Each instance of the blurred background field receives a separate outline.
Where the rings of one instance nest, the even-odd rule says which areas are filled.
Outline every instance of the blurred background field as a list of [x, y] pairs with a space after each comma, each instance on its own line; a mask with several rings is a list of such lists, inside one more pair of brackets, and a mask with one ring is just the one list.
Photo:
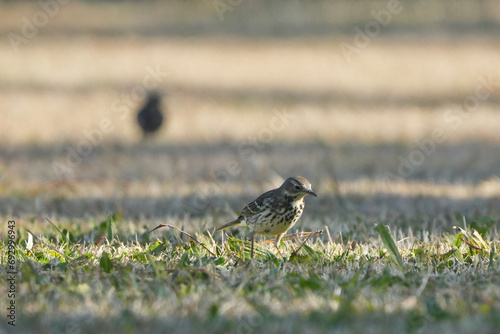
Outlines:
[[[365, 31], [367, 22], [376, 22], [373, 14], [388, 10], [389, 1], [220, 1], [92, 1], [50, 2], [53, 15], [42, 21], [45, 10], [38, 2], [4, 1], [0, 3], [0, 113], [0, 216], [4, 221], [13, 218], [39, 232], [45, 218], [84, 226], [117, 213], [141, 232], [166, 222], [198, 233], [233, 219], [236, 212], [257, 195], [280, 184], [289, 175], [307, 176], [319, 197], [307, 200], [307, 209], [295, 229], [310, 231], [328, 226], [333, 236], [371, 234], [376, 221], [415, 231], [452, 232], [452, 226], [486, 215], [498, 224], [500, 217], [500, 3], [496, 1], [399, 1], [400, 11], [362, 46], [347, 56], [342, 45], [356, 46], [356, 31]], [[156, 88], [164, 97], [166, 124], [152, 142], [143, 143], [134, 117], [143, 100], [136, 90], [153, 71], [158, 79]], [[76, 158], [67, 156], [93, 140], [89, 153]], [[27, 21], [43, 23], [26, 37], [22, 33]], [[99, 129], [104, 119], [108, 132]]]

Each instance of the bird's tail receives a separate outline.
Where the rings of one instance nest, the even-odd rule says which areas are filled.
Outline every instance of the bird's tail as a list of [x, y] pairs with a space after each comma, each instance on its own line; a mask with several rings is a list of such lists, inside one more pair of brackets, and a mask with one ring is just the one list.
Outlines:
[[226, 224], [216, 229], [216, 232], [229, 228], [235, 226], [241, 225], [243, 223], [242, 221], [242, 217], [238, 217], [237, 219]]

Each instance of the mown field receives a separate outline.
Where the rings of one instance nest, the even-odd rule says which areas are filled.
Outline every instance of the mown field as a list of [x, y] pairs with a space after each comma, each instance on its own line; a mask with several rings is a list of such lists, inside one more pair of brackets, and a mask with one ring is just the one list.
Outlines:
[[[30, 19], [42, 9], [38, 3], [8, 2], [0, 4], [0, 33], [6, 37], [0, 45], [0, 162], [1, 278], [6, 283], [0, 303], [4, 312], [0, 330], [15, 333], [157, 333], [255, 333], [265, 331], [280, 333], [499, 333], [500, 324], [500, 144], [500, 45], [498, 41], [500, 10], [495, 1], [401, 1], [402, 9], [369, 43], [347, 58], [341, 43], [355, 44], [355, 31], [374, 19], [372, 12], [388, 9], [386, 1], [358, 2], [243, 2], [220, 17], [212, 2], [72, 2], [58, 7], [58, 13], [15, 51], [7, 36], [11, 32], [22, 34], [23, 17]], [[308, 177], [318, 198], [306, 198], [305, 212], [277, 253], [270, 239], [260, 238], [255, 259], [249, 260], [248, 229], [242, 228], [214, 234], [215, 228], [233, 219], [248, 202], [293, 174]], [[145, 80], [163, 95], [167, 124], [152, 142], [142, 142], [134, 117], [146, 90]], [[11, 301], [15, 302], [15, 328], [6, 316]]]

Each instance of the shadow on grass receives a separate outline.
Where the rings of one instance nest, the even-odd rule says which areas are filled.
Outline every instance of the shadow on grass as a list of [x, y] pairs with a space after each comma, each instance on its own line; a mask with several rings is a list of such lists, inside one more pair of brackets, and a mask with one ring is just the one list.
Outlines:
[[34, 316], [26, 317], [16, 325], [21, 331], [32, 332], [62, 333], [75, 332], [81, 333], [112, 332], [177, 333], [258, 333], [264, 331], [293, 333], [332, 332], [353, 332], [360, 333], [370, 327], [370, 333], [403, 333], [424, 330], [432, 332], [457, 333], [468, 333], [470, 324], [484, 333], [493, 333], [498, 323], [498, 315], [493, 312], [483, 313], [460, 317], [447, 315], [436, 315], [431, 312], [423, 315], [413, 312], [395, 312], [389, 313], [382, 310], [374, 310], [363, 314], [353, 311], [345, 312], [341, 309], [335, 312], [321, 311], [312, 311], [307, 314], [294, 312], [287, 315], [280, 316], [269, 313], [263, 314], [259, 313], [247, 315], [240, 317], [233, 317], [216, 314], [203, 316], [193, 315], [185, 317], [163, 316], [154, 316], [146, 317], [138, 315], [125, 309], [118, 315], [105, 317], [71, 314], [66, 317], [57, 317], [42, 315], [43, 319]]
[[[6, 147], [0, 148], [0, 163], [9, 167], [0, 175], [3, 179], [0, 198], [0, 215], [65, 217], [75, 219], [106, 216], [120, 211], [126, 218], [193, 218], [221, 217], [222, 221], [233, 218], [235, 213], [259, 194], [269, 189], [280, 180], [278, 176], [303, 175], [310, 179], [319, 197], [308, 199], [304, 217], [325, 221], [358, 215], [380, 218], [448, 215], [454, 213], [500, 215], [499, 199], [496, 192], [500, 154], [500, 147], [492, 144], [474, 142], [457, 144], [441, 145], [406, 177], [391, 180], [397, 174], [402, 156], [405, 160], [415, 147], [402, 144], [375, 144], [351, 143], [339, 145], [314, 142], [296, 144], [276, 143], [265, 145], [262, 150], [254, 150], [252, 160], [239, 153], [238, 144], [221, 142], [213, 144], [132, 144], [108, 143], [94, 148], [93, 152], [73, 168], [75, 178], [64, 181], [58, 180], [53, 168], [54, 161], [65, 163], [66, 145]], [[239, 174], [232, 176], [226, 168], [230, 159], [238, 164]], [[478, 187], [488, 179], [494, 192], [488, 190], [490, 186]], [[458, 197], [453, 194], [454, 190], [462, 192]], [[428, 192], [426, 186], [435, 190]]]
[[76, 332], [80, 333], [129, 332], [162, 333], [258, 333], [265, 329], [273, 332], [306, 333], [316, 330], [342, 328], [361, 329], [368, 324], [373, 329], [378, 327], [391, 332], [403, 332], [406, 326], [403, 318], [392, 315], [368, 315], [359, 318], [354, 323], [351, 316], [344, 315], [344, 319], [336, 321], [335, 313], [315, 313], [310, 316], [295, 314], [280, 317], [271, 315], [248, 315], [238, 318], [222, 316], [208, 317], [197, 316], [183, 317], [166, 316], [162, 317], [144, 317], [125, 310], [122, 315], [107, 317], [95, 317], [72, 315], [66, 317], [49, 317], [43, 316], [43, 321], [35, 317], [25, 318], [25, 323], [18, 322], [17, 326], [21, 330], [51, 333], [61, 333]]
[[[172, 22], [167, 20], [143, 23], [134, 25], [129, 22], [116, 25], [95, 27], [89, 26], [73, 26], [69, 23], [67, 26], [53, 27], [49, 30], [41, 30], [38, 35], [51, 35], [71, 37], [86, 35], [110, 37], [119, 37], [132, 34], [143, 37], [196, 38], [232, 38], [257, 40], [264, 39], [345, 38], [352, 35], [354, 37], [355, 29], [362, 29], [368, 21], [374, 21], [373, 16], [342, 23], [320, 19], [316, 16], [305, 17], [301, 22], [285, 17], [278, 19], [266, 13], [264, 9], [252, 14], [260, 20], [251, 21], [252, 15], [243, 10], [227, 12], [225, 17], [230, 18], [220, 21], [214, 8], [213, 12], [208, 11], [205, 19], [197, 21], [188, 20]], [[470, 37], [475, 35], [497, 37], [500, 30], [500, 23], [492, 19], [484, 18], [468, 21], [448, 20], [413, 22], [392, 22], [383, 28], [382, 34], [386, 37], [415, 36], [420, 37], [446, 36], [456, 38]], [[0, 30], [1, 34], [7, 36], [13, 29]]]
[[[42, 196], [33, 199], [9, 197], [4, 196], [0, 197], [0, 215], [4, 216], [27, 217], [31, 216], [76, 219], [103, 217], [119, 212], [127, 219], [185, 219], [189, 217], [196, 220], [211, 222], [213, 217], [219, 217], [220, 224], [226, 220], [234, 219], [238, 211], [253, 199], [249, 193], [227, 196], [213, 196], [204, 198], [194, 195], [182, 197], [161, 197], [81, 198], [66, 198]], [[442, 196], [412, 196], [396, 195], [382, 192], [374, 194], [348, 194], [342, 196], [342, 204], [334, 194], [323, 194], [316, 200], [308, 200], [303, 217], [309, 220], [316, 219], [327, 221], [340, 219], [345, 216], [351, 216], [350, 220], [354, 222], [354, 217], [389, 217], [393, 218], [426, 217], [461, 214], [471, 216], [480, 214], [485, 215], [500, 216], [499, 197], [473, 197], [465, 199], [453, 199]], [[347, 208], [343, 206], [347, 202]]]
[[[179, 84], [170, 84], [164, 89], [171, 94], [211, 101], [252, 102], [283, 103], [289, 105], [301, 104], [318, 105], [344, 104], [369, 108], [385, 106], [393, 107], [404, 107], [417, 106], [421, 108], [426, 108], [454, 104], [462, 104], [467, 96], [464, 92], [447, 93], [443, 92], [434, 94], [412, 95], [365, 95], [355, 92], [328, 90], [322, 90], [306, 91], [298, 89], [274, 88], [267, 87], [263, 89], [248, 87], [216, 87], [208, 85], [190, 86]], [[27, 85], [0, 87], [0, 91], [6, 93], [22, 91], [26, 93], [50, 93], [90, 95], [104, 91], [111, 90], [126, 93], [130, 92], [135, 86], [130, 84], [107, 84], [86, 83], [70, 87], [63, 87], [46, 83], [31, 83]], [[500, 97], [489, 96], [487, 103], [492, 104], [500, 104]]]
[[91, 180], [121, 182], [136, 182], [155, 181], [191, 185], [196, 181], [216, 182], [213, 178], [219, 173], [228, 173], [227, 161], [236, 161], [236, 171], [222, 183], [247, 185], [269, 181], [272, 172], [285, 177], [292, 175], [305, 175], [316, 185], [332, 178], [339, 182], [359, 179], [384, 180], [392, 177], [402, 182], [415, 182], [477, 184], [498, 175], [500, 163], [500, 147], [495, 143], [473, 141], [457, 143], [430, 143], [431, 138], [421, 138], [421, 146], [416, 142], [366, 143], [362, 142], [328, 143], [321, 140], [295, 143], [258, 141], [258, 137], [244, 141], [227, 141], [211, 143], [145, 143], [129, 144], [117, 142], [105, 142], [96, 146], [86, 155], [78, 154], [75, 149], [80, 142], [63, 142], [49, 146], [39, 145], [26, 145], [0, 146], [0, 162], [6, 166], [0, 177], [12, 181], [16, 179], [39, 183], [57, 181], [59, 176], [54, 172], [54, 163], [57, 162], [69, 167], [78, 181]]

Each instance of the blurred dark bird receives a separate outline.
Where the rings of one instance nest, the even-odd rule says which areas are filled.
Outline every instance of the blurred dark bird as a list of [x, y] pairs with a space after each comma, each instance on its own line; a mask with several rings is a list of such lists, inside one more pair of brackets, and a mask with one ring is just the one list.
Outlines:
[[151, 92], [148, 96], [146, 101], [139, 111], [137, 115], [137, 121], [143, 132], [143, 139], [148, 139], [160, 128], [164, 121], [164, 117], [161, 111], [160, 107], [161, 101], [161, 97], [158, 92]]

